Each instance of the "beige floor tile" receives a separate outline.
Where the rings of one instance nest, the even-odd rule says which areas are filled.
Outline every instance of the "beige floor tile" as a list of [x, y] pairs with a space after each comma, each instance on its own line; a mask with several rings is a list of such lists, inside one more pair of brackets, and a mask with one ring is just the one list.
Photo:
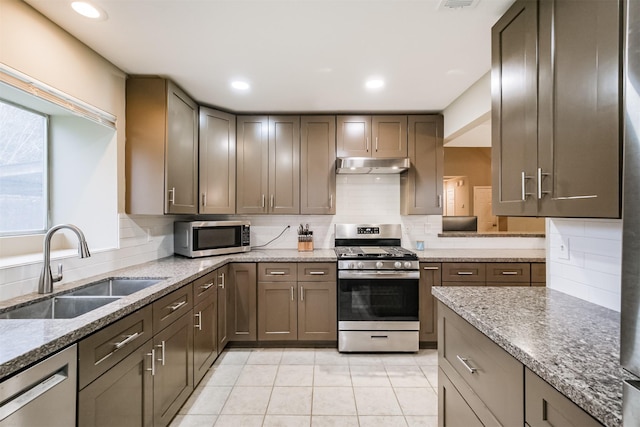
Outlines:
[[264, 416], [262, 415], [220, 415], [216, 422], [215, 427], [261, 427], [263, 422]]
[[233, 386], [236, 382], [244, 366], [244, 365], [223, 364], [212, 368], [210, 374], [208, 373], [202, 381], [200, 385], [209, 386]]
[[402, 412], [392, 388], [388, 387], [358, 387], [353, 389], [354, 391], [358, 416], [365, 415], [402, 415]]
[[409, 427], [438, 427], [438, 421], [437, 416], [406, 416], [405, 418]]
[[348, 356], [349, 364], [352, 366], [356, 365], [379, 366], [383, 366], [383, 362], [379, 355], [373, 354], [349, 354]]
[[312, 415], [357, 415], [353, 391], [353, 387], [314, 387], [313, 392]]
[[281, 415], [266, 415], [264, 420], [263, 427], [309, 427], [311, 420], [311, 416]]
[[179, 411], [179, 414], [200, 415], [216, 415], [220, 413], [233, 387], [197, 387], [187, 401]]
[[247, 360], [246, 364], [257, 365], [278, 365], [282, 359], [283, 349], [269, 348], [263, 349], [254, 349]]
[[359, 416], [359, 423], [360, 427], [406, 427], [407, 425], [404, 416]]
[[393, 354], [389, 354], [381, 355], [380, 357], [382, 361], [385, 366], [393, 366], [402, 365], [417, 366], [416, 360], [412, 354], [400, 355], [391, 353]]
[[417, 388], [403, 388], [394, 388], [394, 391], [399, 402], [404, 415], [438, 415], [438, 397], [431, 387]]
[[211, 427], [215, 424], [217, 417], [216, 415], [177, 415], [174, 419], [170, 424], [170, 427]]
[[390, 387], [391, 385], [387, 375], [386, 369], [382, 366], [356, 365], [351, 365], [350, 367], [352, 383], [354, 387]]
[[422, 349], [416, 354], [413, 355], [414, 359], [418, 365], [427, 365], [438, 366], [438, 354], [437, 349]]
[[313, 386], [314, 369], [314, 365], [287, 365], [281, 364], [278, 369], [275, 381], [275, 386]]
[[311, 426], [314, 427], [359, 427], [358, 418], [357, 416], [328, 416], [312, 415]]
[[267, 414], [272, 415], [311, 415], [312, 393], [312, 387], [274, 387], [271, 396], [267, 410]]
[[243, 368], [236, 382], [236, 386], [273, 386], [275, 381], [276, 374], [278, 369], [278, 365], [251, 365], [247, 364]]
[[265, 415], [272, 389], [272, 387], [241, 387], [235, 386], [231, 392], [222, 410], [222, 414], [231, 415]]
[[347, 355], [338, 352], [337, 349], [321, 349], [316, 349], [315, 354], [315, 365], [349, 365], [349, 359]]
[[314, 368], [314, 386], [333, 386], [337, 387], [342, 386], [352, 386], [350, 370], [348, 365], [316, 365]]
[[280, 362], [281, 365], [313, 365], [315, 362], [315, 349], [309, 348], [311, 349], [286, 349], [283, 351], [282, 358]]
[[421, 369], [431, 385], [431, 386], [437, 390], [438, 386], [438, 367], [436, 366], [421, 366]]
[[244, 365], [252, 352], [252, 350], [248, 349], [226, 349], [218, 357], [214, 363], [214, 365], [224, 365], [228, 364], [237, 365]]
[[386, 368], [388, 376], [393, 387], [431, 387], [431, 386], [420, 367], [416, 366], [387, 366]]

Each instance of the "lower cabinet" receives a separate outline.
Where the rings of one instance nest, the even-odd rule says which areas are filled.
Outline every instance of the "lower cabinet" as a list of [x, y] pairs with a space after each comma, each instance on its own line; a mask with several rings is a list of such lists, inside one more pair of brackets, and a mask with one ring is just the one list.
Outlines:
[[256, 263], [233, 263], [229, 265], [229, 273], [226, 281], [227, 291], [230, 295], [228, 297], [228, 323], [227, 327], [228, 341], [257, 341], [257, 314], [256, 291], [257, 287], [256, 274]]
[[419, 294], [420, 298], [419, 313], [420, 327], [419, 342], [437, 342], [437, 323], [436, 300], [431, 293], [431, 288], [442, 284], [442, 268], [440, 263], [420, 263], [420, 273]]
[[482, 427], [483, 425], [474, 412], [443, 371], [442, 369], [438, 369], [438, 409], [439, 427], [449, 426], [454, 427], [458, 426], [463, 427]]
[[213, 363], [218, 354], [217, 343], [217, 294], [214, 292], [206, 299], [195, 306], [193, 311], [194, 321], [193, 354], [194, 386], [199, 383]]
[[229, 337], [229, 298], [230, 294], [227, 287], [227, 279], [229, 271], [229, 266], [227, 265], [216, 270], [215, 282], [217, 286], [217, 354], [219, 355], [228, 343]]

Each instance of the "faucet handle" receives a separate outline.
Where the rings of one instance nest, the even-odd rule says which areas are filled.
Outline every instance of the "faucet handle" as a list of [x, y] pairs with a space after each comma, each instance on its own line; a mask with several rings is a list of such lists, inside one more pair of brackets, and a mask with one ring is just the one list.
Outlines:
[[52, 282], [58, 282], [62, 280], [63, 276], [63, 265], [64, 264], [60, 263], [58, 265], [58, 270], [57, 275], [53, 276], [52, 277]]

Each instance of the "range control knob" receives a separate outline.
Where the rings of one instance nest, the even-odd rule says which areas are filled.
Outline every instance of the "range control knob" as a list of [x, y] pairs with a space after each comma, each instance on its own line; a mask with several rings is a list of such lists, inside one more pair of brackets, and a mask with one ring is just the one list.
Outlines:
[[354, 269], [356, 266], [354, 262], [350, 262], [347, 267], [350, 269]]
[[412, 267], [412, 263], [408, 261], [405, 261], [404, 263], [404, 267], [407, 269], [411, 268]]
[[394, 266], [396, 269], [400, 269], [402, 267], [402, 263], [398, 261], [394, 263]]
[[359, 269], [363, 269], [364, 267], [364, 263], [362, 262], [358, 262], [357, 267]]
[[376, 263], [376, 268], [381, 269], [383, 266], [383, 262], [379, 261], [377, 262]]

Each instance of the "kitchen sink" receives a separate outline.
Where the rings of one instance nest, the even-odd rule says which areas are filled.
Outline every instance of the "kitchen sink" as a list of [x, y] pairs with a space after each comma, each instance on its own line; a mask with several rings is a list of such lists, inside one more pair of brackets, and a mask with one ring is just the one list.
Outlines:
[[65, 296], [116, 296], [120, 297], [129, 295], [136, 292], [158, 283], [164, 279], [144, 279], [122, 278], [109, 278], [89, 285], [80, 289], [71, 292], [64, 295]]
[[96, 297], [68, 296], [64, 295], [51, 298], [14, 309], [0, 314], [0, 319], [67, 319], [74, 318], [114, 301], [118, 300], [121, 297], [100, 296]]

